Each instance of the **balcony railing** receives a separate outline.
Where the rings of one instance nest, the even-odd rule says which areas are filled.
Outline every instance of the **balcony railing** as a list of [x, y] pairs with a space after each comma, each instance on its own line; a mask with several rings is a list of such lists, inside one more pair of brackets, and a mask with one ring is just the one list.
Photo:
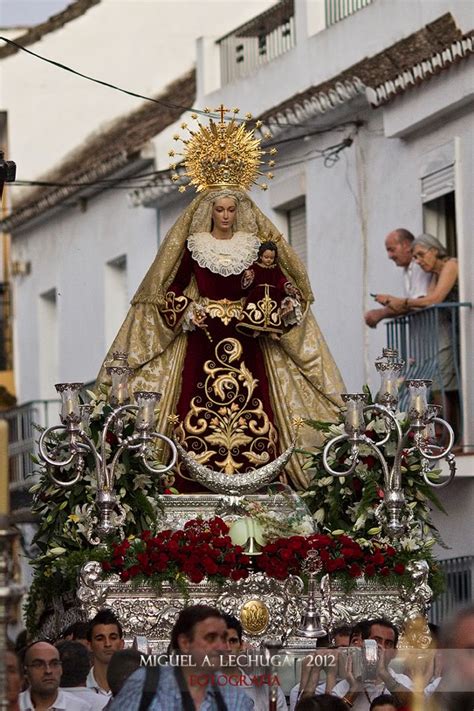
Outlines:
[[34, 468], [31, 457], [36, 451], [36, 442], [39, 437], [39, 433], [35, 426], [46, 427], [56, 423], [58, 418], [59, 400], [39, 400], [26, 403], [24, 405], [1, 412], [0, 416], [8, 422], [9, 430], [9, 444], [8, 448], [9, 458], [10, 489], [12, 493], [19, 489], [26, 489], [33, 483], [30, 478]]
[[463, 556], [439, 561], [442, 571], [445, 576], [445, 590], [432, 605], [429, 616], [431, 622], [435, 624], [443, 623], [456, 609], [464, 605], [471, 604], [473, 599], [474, 583], [474, 556]]
[[220, 47], [221, 69], [221, 81], [223, 85], [250, 74], [260, 66], [269, 62], [291, 49], [295, 46], [294, 0], [282, 0], [275, 5], [217, 41]]
[[[433, 390], [438, 390], [441, 394], [441, 401], [446, 411], [448, 389], [458, 392], [459, 408], [459, 437], [462, 433], [462, 404], [463, 396], [461, 382], [459, 351], [459, 309], [472, 306], [469, 302], [459, 303], [446, 302], [409, 313], [386, 322], [387, 347], [396, 349], [406, 365], [404, 376], [406, 380], [419, 378], [433, 380]], [[400, 407], [403, 411], [407, 404], [408, 392], [407, 388], [401, 388]], [[453, 379], [448, 388], [445, 387], [446, 383], [445, 370], [453, 365]]]
[[325, 0], [325, 9], [326, 27], [328, 27], [351, 15], [372, 3], [374, 0]]

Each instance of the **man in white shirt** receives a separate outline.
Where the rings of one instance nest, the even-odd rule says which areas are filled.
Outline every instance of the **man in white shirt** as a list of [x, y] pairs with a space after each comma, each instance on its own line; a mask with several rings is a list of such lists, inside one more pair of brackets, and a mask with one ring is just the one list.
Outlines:
[[111, 691], [107, 679], [107, 667], [114, 652], [123, 649], [124, 644], [122, 627], [118, 619], [112, 611], [108, 609], [104, 609], [99, 611], [95, 617], [91, 620], [88, 635], [88, 639], [93, 657], [93, 665], [87, 678], [87, 687], [91, 688], [103, 695], [107, 697], [111, 697]]
[[26, 677], [29, 683], [29, 688], [20, 694], [19, 699], [20, 711], [91, 711], [91, 705], [59, 689], [59, 685], [62, 672], [62, 667], [58, 650], [52, 645], [46, 642], [39, 641], [32, 644], [26, 649], [24, 663]]
[[[387, 235], [385, 239], [385, 246], [387, 253], [389, 259], [404, 270], [404, 283], [405, 297], [414, 299], [426, 295], [427, 291], [432, 275], [425, 272], [412, 260], [412, 244], [415, 236], [410, 232], [402, 228], [398, 228]], [[367, 325], [374, 329], [381, 320], [394, 317], [407, 312], [403, 311], [396, 312], [387, 306], [380, 308], [372, 309], [366, 312], [364, 317]]]
[[338, 696], [344, 700], [351, 711], [369, 711], [371, 703], [375, 698], [383, 694], [390, 694], [396, 697], [399, 702], [409, 706], [411, 698], [412, 681], [405, 675], [396, 673], [387, 666], [395, 656], [398, 639], [398, 630], [392, 623], [381, 618], [371, 620], [368, 624], [368, 639], [376, 641], [379, 649], [379, 662], [377, 668], [377, 678], [372, 681], [363, 681], [354, 677], [349, 656], [345, 676], [346, 678], [336, 684], [333, 690], [333, 695]]
[[62, 674], [60, 684], [62, 690], [88, 703], [93, 711], [101, 711], [108, 702], [108, 698], [105, 694], [100, 694], [95, 690], [87, 687], [86, 683], [88, 674], [91, 668], [90, 654], [88, 649], [81, 643], [77, 641], [62, 641], [57, 644], [62, 664]]

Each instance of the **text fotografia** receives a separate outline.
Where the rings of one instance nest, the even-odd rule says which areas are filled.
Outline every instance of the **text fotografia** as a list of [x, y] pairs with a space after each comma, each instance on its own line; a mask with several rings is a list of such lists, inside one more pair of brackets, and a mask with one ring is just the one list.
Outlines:
[[[294, 656], [286, 654], [266, 654], [245, 652], [238, 654], [220, 654], [206, 655], [197, 662], [191, 655], [183, 654], [141, 654], [140, 666], [147, 667], [167, 666], [185, 668], [229, 668], [233, 669], [238, 668], [242, 669], [249, 668], [280, 668], [285, 666], [294, 667]], [[315, 666], [323, 668], [335, 667], [337, 662], [336, 655], [332, 653], [316, 654], [309, 655], [302, 660], [307, 666]]]

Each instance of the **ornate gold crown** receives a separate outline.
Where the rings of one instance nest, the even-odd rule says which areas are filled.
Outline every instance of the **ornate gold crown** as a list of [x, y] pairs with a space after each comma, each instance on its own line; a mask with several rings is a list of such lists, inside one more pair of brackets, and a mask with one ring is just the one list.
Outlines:
[[[232, 109], [234, 116], [225, 122], [224, 117], [230, 110], [221, 105], [217, 110], [220, 114], [220, 120], [216, 121], [211, 117], [207, 126], [200, 123], [196, 114], [190, 116], [197, 121], [198, 130], [191, 130], [185, 122], [180, 127], [189, 131], [190, 137], [185, 139], [177, 134], [173, 137], [175, 141], [182, 141], [184, 147], [181, 153], [174, 150], [168, 151], [171, 157], [181, 156], [185, 159], [178, 164], [172, 163], [169, 167], [175, 171], [181, 167], [185, 168], [184, 174], [189, 178], [188, 184], [194, 185], [198, 192], [209, 188], [230, 187], [247, 189], [257, 182], [259, 176], [264, 176], [269, 179], [273, 179], [273, 173], [264, 171], [275, 166], [275, 161], [270, 158], [265, 169], [265, 161], [261, 159], [266, 155], [273, 156], [278, 152], [275, 147], [266, 151], [261, 148], [261, 139], [255, 137], [255, 130], [262, 128], [262, 122], [256, 120], [254, 129], [247, 129], [245, 122], [235, 118], [240, 109]], [[174, 172], [170, 178], [175, 182], [179, 182], [184, 175]], [[265, 191], [269, 186], [264, 182], [258, 186]], [[263, 132], [263, 139], [271, 138], [270, 132]], [[186, 189], [186, 185], [182, 185], [178, 188], [183, 193]], [[246, 114], [246, 120], [252, 120], [251, 114]], [[210, 109], [206, 108], [204, 113], [211, 113]]]

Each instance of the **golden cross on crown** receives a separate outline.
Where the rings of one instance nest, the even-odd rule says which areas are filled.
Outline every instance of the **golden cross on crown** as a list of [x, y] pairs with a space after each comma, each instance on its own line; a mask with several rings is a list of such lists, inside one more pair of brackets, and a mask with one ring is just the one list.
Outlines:
[[215, 111], [216, 112], [220, 113], [220, 122], [223, 123], [224, 123], [224, 117], [225, 113], [230, 112], [231, 110], [225, 107], [224, 104], [221, 103], [220, 107], [216, 108]]

